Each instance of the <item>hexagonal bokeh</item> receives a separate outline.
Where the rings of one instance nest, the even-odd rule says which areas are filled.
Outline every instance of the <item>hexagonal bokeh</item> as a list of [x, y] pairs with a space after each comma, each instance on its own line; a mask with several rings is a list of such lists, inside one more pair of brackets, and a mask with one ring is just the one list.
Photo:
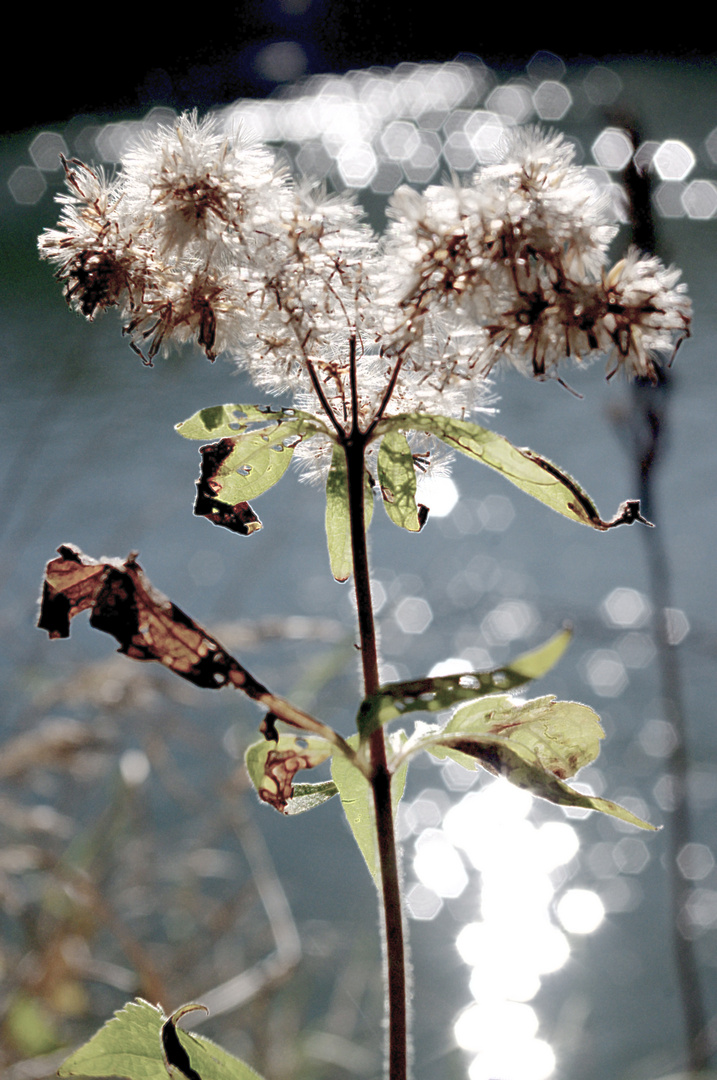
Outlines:
[[679, 181], [665, 181], [654, 191], [653, 200], [658, 211], [663, 217], [675, 218], [684, 217], [686, 212], [682, 199], [687, 186]]
[[693, 180], [685, 189], [681, 197], [682, 203], [689, 217], [693, 219], [704, 220], [714, 217], [717, 212], [717, 186], [713, 181], [705, 180]]
[[38, 169], [49, 172], [61, 170], [62, 166], [60, 155], [68, 156], [69, 152], [67, 144], [63, 136], [56, 132], [42, 131], [32, 141], [29, 148], [29, 153], [33, 162]]
[[407, 634], [422, 634], [432, 622], [433, 616], [432, 609], [426, 600], [420, 597], [409, 596], [403, 598], [397, 606], [394, 617], [400, 629]]
[[560, 80], [565, 74], [566, 66], [563, 60], [557, 55], [548, 51], [542, 50], [534, 54], [526, 66], [526, 70], [532, 79], [539, 80]]
[[604, 697], [618, 697], [626, 688], [628, 684], [628, 677], [623, 663], [618, 653], [612, 650], [604, 649], [598, 649], [587, 654], [584, 659], [584, 670], [587, 681], [595, 693]]
[[569, 90], [562, 83], [551, 80], [543, 80], [533, 95], [533, 102], [536, 112], [541, 119], [547, 121], [559, 121], [566, 115], [572, 104], [572, 96]]
[[29, 206], [36, 204], [44, 194], [47, 188], [47, 184], [42, 173], [38, 168], [31, 166], [19, 166], [12, 173], [8, 179], [7, 183], [11, 196], [17, 204]]
[[705, 148], [708, 156], [713, 163], [717, 165], [717, 126], [710, 133], [705, 140]]
[[606, 622], [615, 626], [629, 628], [643, 626], [650, 616], [650, 606], [646, 597], [636, 589], [625, 587], [617, 587], [610, 592], [603, 602], [602, 606], [603, 616]]
[[687, 635], [690, 629], [690, 624], [684, 611], [676, 608], [664, 608], [664, 614], [666, 621], [666, 636], [669, 645], [677, 645], [681, 643]]
[[419, 133], [414, 124], [406, 121], [394, 121], [385, 128], [380, 137], [381, 146], [389, 159], [403, 161], [411, 158], [420, 145]]
[[609, 127], [603, 130], [592, 145], [592, 154], [598, 165], [610, 171], [620, 171], [626, 167], [633, 153], [633, 145], [627, 133], [621, 128]]
[[653, 167], [663, 181], [679, 181], [684, 180], [694, 167], [696, 160], [695, 155], [687, 144], [680, 140], [665, 140], [656, 151], [652, 160]]
[[710, 849], [704, 844], [692, 842], [684, 845], [677, 856], [677, 864], [683, 877], [689, 880], [702, 880], [710, 874], [715, 864], [715, 859]]
[[533, 103], [531, 95], [526, 87], [518, 84], [509, 84], [496, 87], [488, 97], [486, 103], [487, 107], [506, 119], [509, 123], [518, 124], [525, 123], [533, 113]]
[[608, 105], [615, 101], [621, 92], [623, 87], [622, 81], [615, 71], [602, 65], [598, 65], [592, 68], [583, 81], [583, 88], [589, 100], [593, 105], [600, 106]]
[[362, 188], [368, 185], [376, 174], [378, 166], [375, 153], [370, 144], [363, 142], [348, 143], [341, 148], [336, 159], [338, 170], [342, 180], [348, 187]]

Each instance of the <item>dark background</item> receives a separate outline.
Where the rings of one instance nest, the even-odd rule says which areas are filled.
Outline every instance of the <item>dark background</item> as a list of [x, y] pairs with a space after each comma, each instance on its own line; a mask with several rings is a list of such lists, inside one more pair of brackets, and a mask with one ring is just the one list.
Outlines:
[[[58, 121], [80, 113], [145, 110], [156, 105], [203, 109], [246, 97], [263, 97], [281, 81], [293, 81], [299, 76], [412, 61], [449, 61], [459, 54], [474, 55], [505, 71], [521, 69], [538, 50], [556, 53], [568, 64], [639, 56], [647, 62], [672, 57], [688, 65], [713, 65], [715, 52], [706, 50], [712, 40], [694, 12], [687, 18], [668, 6], [658, 15], [656, 7], [619, 4], [619, 15], [606, 7], [559, 4], [506, 11], [505, 5], [453, 5], [421, 10], [420, 5], [370, 0], [247, 0], [238, 4], [198, 4], [182, 10], [167, 4], [70, 8], [58, 4], [43, 13], [38, 23], [30, 6], [20, 14], [13, 38], [5, 38], [8, 51], [15, 40], [24, 50], [19, 70], [6, 56], [0, 79], [6, 104], [1, 123], [4, 133]], [[267, 45], [294, 42], [304, 54], [303, 69], [267, 74], [260, 60]]]

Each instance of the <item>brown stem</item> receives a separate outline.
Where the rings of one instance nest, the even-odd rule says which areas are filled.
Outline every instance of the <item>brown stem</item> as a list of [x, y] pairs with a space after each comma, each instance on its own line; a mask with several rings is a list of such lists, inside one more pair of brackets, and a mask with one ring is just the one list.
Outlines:
[[[390, 775], [387, 764], [384, 730], [380, 727], [370, 738], [371, 781], [376, 825], [385, 934], [385, 954], [389, 1025], [388, 1058], [388, 1080], [408, 1080], [406, 969], [404, 935], [397, 851], [394, 831]], [[365, 691], [366, 696], [375, 693], [379, 686], [377, 644], [371, 597], [364, 513], [364, 456], [366, 443], [355, 422], [351, 437], [345, 444], [347, 464], [355, 595], [356, 595]]]

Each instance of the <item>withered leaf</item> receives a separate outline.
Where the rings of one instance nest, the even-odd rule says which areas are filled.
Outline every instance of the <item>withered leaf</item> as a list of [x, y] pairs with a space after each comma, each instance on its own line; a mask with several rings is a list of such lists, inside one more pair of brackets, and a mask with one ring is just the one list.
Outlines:
[[300, 730], [315, 733], [350, 757], [356, 755], [337, 732], [288, 701], [274, 694], [259, 682], [208, 633], [167, 598], [152, 587], [132, 553], [124, 563], [117, 559], [93, 560], [73, 545], [65, 544], [58, 549], [59, 558], [51, 560], [46, 567], [38, 626], [47, 631], [51, 638], [69, 637], [71, 619], [82, 610], [90, 609], [90, 625], [114, 636], [120, 644], [120, 652], [136, 660], [158, 662], [199, 687], [214, 689], [229, 685], [241, 690], [269, 711], [265, 729], [270, 739], [274, 720], [278, 719]]
[[71, 619], [82, 610], [90, 609], [90, 625], [114, 636], [120, 644], [119, 651], [134, 659], [145, 661], [157, 661], [198, 686], [206, 688], [219, 688], [230, 683], [261, 701], [269, 692], [260, 684], [205, 631], [169, 600], [151, 586], [132, 553], [124, 564], [117, 560], [98, 561], [88, 557], [72, 545], [66, 544], [57, 549], [60, 557], [49, 562], [46, 571], [38, 626], [48, 632], [51, 638], [69, 637]]
[[200, 447], [201, 460], [200, 475], [196, 483], [197, 493], [193, 510], [195, 516], [203, 516], [213, 524], [242, 535], [248, 536], [262, 528], [262, 523], [248, 502], [240, 502], [232, 506], [215, 498], [214, 478], [220, 466], [232, 452], [236, 439], [226, 438], [217, 443]]
[[294, 746], [287, 749], [270, 749], [266, 755], [262, 780], [257, 790], [261, 800], [269, 804], [282, 813], [288, 813], [288, 806], [294, 795], [293, 780], [297, 772], [317, 766], [330, 757], [331, 749], [327, 744], [311, 747], [297, 745], [301, 740], [296, 740]]

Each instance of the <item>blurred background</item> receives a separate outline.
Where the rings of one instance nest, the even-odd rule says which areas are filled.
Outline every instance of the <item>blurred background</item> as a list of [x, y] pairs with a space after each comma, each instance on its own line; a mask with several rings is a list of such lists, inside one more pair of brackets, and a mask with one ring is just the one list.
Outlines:
[[[187, 107], [222, 107], [273, 144], [297, 172], [354, 190], [379, 230], [391, 190], [468, 174], [490, 158], [505, 127], [534, 121], [565, 131], [597, 184], [607, 189], [620, 232], [612, 249], [617, 260], [630, 241], [631, 215], [622, 180], [634, 150], [649, 176], [658, 252], [682, 268], [695, 308], [693, 337], [681, 347], [664, 387], [647, 394], [604, 380], [601, 364], [567, 376], [577, 395], [509, 373], [498, 377], [496, 430], [554, 460], [578, 479], [608, 518], [623, 499], [640, 495], [639, 458], [660, 430], [649, 494], [659, 547], [638, 527], [597, 534], [563, 520], [476, 465], [457, 461], [450, 480], [422, 494], [433, 510], [423, 534], [407, 537], [377, 512], [370, 534], [386, 679], [500, 664], [572, 621], [576, 635], [568, 655], [531, 692], [585, 701], [600, 713], [607, 735], [600, 759], [579, 781], [664, 827], [650, 835], [593, 814], [580, 819], [482, 775], [416, 762], [399, 816], [413, 956], [416, 1080], [653, 1080], [684, 1066], [683, 1003], [675, 971], [672, 896], [677, 896], [677, 940], [690, 945], [697, 967], [690, 1005], [713, 1035], [717, 1010], [716, 734], [712, 714], [716, 637], [711, 540], [715, 522], [713, 434], [717, 191], [717, 80], [712, 59], [687, 39], [698, 27], [656, 26], [654, 52], [637, 24], [599, 30], [585, 43], [526, 24], [507, 52], [496, 12], [473, 38], [454, 20], [421, 22], [392, 7], [287, 0], [174, 20], [151, 9], [137, 28], [126, 15], [84, 14], [82, 29], [46, 22], [24, 83], [8, 89], [0, 165], [3, 390], [0, 540], [0, 780], [0, 1066], [12, 1080], [49, 1077], [67, 1052], [135, 993], [170, 1010], [187, 1000], [208, 1001], [214, 1016], [201, 1028], [274, 1080], [379, 1077], [382, 1009], [376, 903], [371, 883], [335, 802], [289, 821], [255, 802], [240, 763], [260, 719], [248, 700], [204, 691], [113, 654], [113, 642], [77, 619], [69, 642], [51, 642], [34, 627], [42, 571], [60, 542], [73, 542], [93, 557], [138, 555], [152, 582], [222, 641], [259, 678], [349, 734], [359, 694], [351, 595], [328, 574], [321, 493], [290, 476], [255, 504], [265, 529], [245, 540], [191, 516], [198, 447], [177, 437], [172, 426], [205, 405], [258, 399], [230, 359], [210, 364], [191, 349], [145, 369], [108, 316], [91, 325], [69, 313], [49, 268], [36, 259], [36, 235], [57, 220], [58, 151], [113, 168], [129, 138]], [[687, 732], [690, 822], [674, 830], [681, 725]]]

